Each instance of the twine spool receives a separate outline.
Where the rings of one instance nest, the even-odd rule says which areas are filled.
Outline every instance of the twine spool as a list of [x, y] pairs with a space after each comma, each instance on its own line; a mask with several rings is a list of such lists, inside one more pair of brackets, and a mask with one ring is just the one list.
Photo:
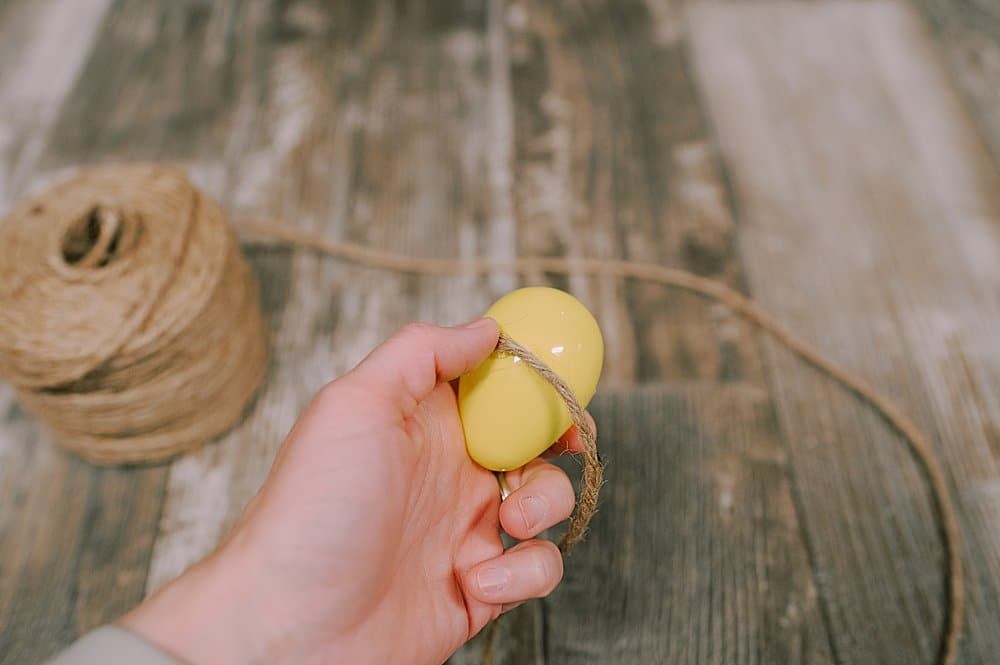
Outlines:
[[14, 385], [19, 403], [49, 429], [60, 444], [94, 464], [155, 462], [192, 448], [228, 429], [240, 415], [262, 380], [266, 364], [266, 338], [256, 284], [220, 207], [190, 183], [181, 171], [161, 166], [97, 167], [16, 206], [0, 227], [0, 377]]

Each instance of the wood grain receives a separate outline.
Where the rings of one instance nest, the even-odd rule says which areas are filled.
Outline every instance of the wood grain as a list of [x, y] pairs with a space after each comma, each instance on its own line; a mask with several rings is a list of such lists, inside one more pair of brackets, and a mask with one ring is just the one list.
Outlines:
[[[274, 30], [285, 36], [264, 55], [263, 80], [252, 84], [260, 90], [240, 148], [229, 165], [203, 168], [206, 172], [225, 171], [231, 186], [223, 201], [236, 212], [270, 215], [327, 234], [413, 255], [481, 255], [494, 251], [492, 235], [504, 218], [493, 211], [498, 194], [488, 186], [489, 155], [504, 135], [486, 130], [490, 95], [504, 94], [502, 81], [480, 75], [490, 56], [482, 11], [456, 12], [447, 4], [397, 6], [389, 3], [330, 6], [325, 3], [296, 3], [269, 16]], [[304, 252], [290, 256], [288, 279], [272, 313], [274, 359], [271, 377], [254, 410], [240, 427], [215, 445], [174, 465], [161, 530], [153, 560], [149, 588], [155, 588], [213, 547], [263, 480], [274, 452], [299, 411], [323, 383], [346, 370], [397, 327], [415, 318], [448, 323], [471, 317], [498, 295], [488, 279], [435, 280], [388, 274], [347, 266]]]
[[190, 160], [223, 152], [241, 113], [247, 113], [245, 95], [256, 91], [246, 85], [261, 65], [261, 50], [272, 41], [269, 3], [228, 0], [207, 3], [200, 0], [182, 0], [164, 3], [147, 3], [124, 0], [115, 4], [72, 94], [72, 103], [63, 107], [51, 141], [59, 147], [54, 159], [71, 164], [118, 159]]
[[963, 94], [992, 151], [994, 160], [1000, 163], [1000, 4], [989, 0], [910, 0], [921, 10], [932, 33], [938, 42], [950, 75], [959, 91]]
[[833, 663], [786, 478], [786, 456], [782, 442], [775, 435], [774, 412], [766, 389], [747, 383], [689, 382], [685, 384], [651, 384], [625, 391], [605, 391], [591, 407], [601, 427], [609, 479], [591, 537], [568, 558], [564, 583], [548, 604], [547, 663]]
[[[148, 159], [176, 161], [236, 215], [270, 216], [328, 235], [410, 255], [508, 258], [516, 254], [629, 258], [679, 266], [748, 290], [821, 348], [891, 393], [937, 437], [963, 515], [971, 606], [962, 663], [987, 663], [1000, 649], [1000, 531], [1000, 357], [997, 353], [1000, 180], [973, 117], [998, 155], [996, 15], [989, 3], [913, 0], [931, 20], [928, 32], [902, 4], [870, 2], [706, 6], [685, 0], [323, 2], [319, 0], [144, 3], [139, 0], [11, 0], [0, 4], [0, 208], [82, 163]], [[594, 407], [610, 480], [591, 538], [568, 560], [565, 584], [552, 598], [520, 607], [503, 625], [498, 662], [930, 663], [941, 609], [940, 549], [924, 484], [906, 453], [873, 415], [724, 310], [689, 295], [620, 280], [538, 274], [522, 280], [569, 288], [595, 311], [607, 336], [607, 369]], [[250, 250], [274, 338], [268, 383], [246, 419], [220, 440], [166, 468], [95, 470], [59, 453], [0, 385], [0, 663], [35, 662], [134, 603], [214, 547], [258, 487], [283, 436], [316, 389], [351, 366], [402, 323], [417, 319], [445, 324], [469, 318], [522, 281], [508, 273], [448, 279], [390, 275], [287, 249]], [[478, 640], [452, 658], [454, 665], [479, 662]], [[967, 96], [967, 112], [949, 79]], [[704, 120], [699, 89], [712, 113]]]
[[[690, 295], [655, 286], [579, 276], [532, 275], [578, 294], [595, 312], [604, 330], [607, 350], [601, 400], [595, 406], [603, 452], [609, 463], [608, 497], [590, 536], [567, 562], [566, 585], [542, 605], [546, 662], [830, 662], [825, 630], [816, 607], [805, 548], [791, 503], [774, 507], [790, 495], [770, 405], [754, 332], [729, 312]], [[628, 258], [680, 266], [738, 286], [742, 276], [733, 241], [734, 226], [724, 185], [679, 43], [661, 38], [672, 30], [639, 2], [541, 3], [511, 3], [507, 16], [515, 107], [516, 165], [521, 254]], [[781, 565], [764, 569], [752, 548], [726, 555], [732, 568], [704, 580], [705, 573], [661, 564], [676, 548], [675, 539], [687, 539], [692, 552], [716, 551], [734, 535], [730, 522], [684, 521], [690, 530], [660, 515], [660, 496], [671, 496], [679, 511], [689, 514], [718, 497], [701, 494], [704, 487], [677, 481], [679, 475], [709, 473], [698, 455], [686, 457], [661, 440], [662, 417], [649, 415], [626, 397], [637, 382], [672, 386], [652, 391], [685, 393], [685, 385], [726, 386], [756, 394], [759, 412], [750, 426], [760, 454], [773, 456], [766, 491], [748, 488], [760, 464], [735, 441], [720, 441], [715, 451], [726, 458], [725, 482], [742, 485], [769, 516], [754, 525], [761, 542], [780, 543]], [[654, 459], [648, 474], [635, 468], [647, 465], [643, 453]], [[512, 653], [500, 662], [521, 662]]]
[[[915, 13], [897, 2], [701, 6], [692, 12], [692, 57], [731, 175], [739, 208], [739, 236], [752, 293], [771, 310], [845, 367], [860, 373], [899, 402], [937, 441], [962, 517], [969, 611], [961, 651], [962, 663], [987, 663], [1000, 653], [998, 499], [1000, 469], [993, 439], [1000, 412], [1000, 362], [994, 332], [999, 324], [1000, 177]], [[942, 610], [941, 548], [925, 485], [903, 447], [869, 411], [793, 360], [787, 352], [769, 343], [767, 354], [781, 425], [789, 445], [793, 484], [838, 662], [930, 663], [935, 653]]]
[[[162, 470], [96, 470], [58, 451], [39, 428], [18, 409], [9, 387], [1, 386], [0, 395], [0, 533], [0, 663], [39, 662], [86, 630], [114, 618], [141, 597], [149, 551], [155, 532], [165, 474]], [[0, 207], [5, 209], [40, 180], [38, 169], [50, 140], [50, 129], [81, 70], [110, 3], [103, 0], [79, 1], [7, 2], [0, 11]]]
[[77, 79], [110, 4], [110, 0], [46, 0], [38, 3], [16, 0], [0, 6], [0, 141], [0, 207], [5, 210], [19, 197], [24, 194], [37, 176], [38, 161], [50, 138], [50, 131], [63, 102]]
[[[628, 258], [680, 266], [737, 285], [740, 271], [733, 252], [733, 224], [716, 158], [707, 138], [680, 48], [660, 46], [644, 3], [637, 2], [513, 3], [510, 8], [513, 80], [517, 102], [517, 174], [519, 218], [525, 230], [520, 239], [521, 254]], [[550, 278], [553, 285], [569, 288], [594, 310], [606, 333], [606, 370], [601, 385], [611, 387], [642, 381], [679, 378], [720, 379], [755, 373], [756, 351], [749, 328], [723, 310], [707, 308], [699, 298], [650, 285], [570, 275], [568, 279], [534, 274], [532, 280]]]

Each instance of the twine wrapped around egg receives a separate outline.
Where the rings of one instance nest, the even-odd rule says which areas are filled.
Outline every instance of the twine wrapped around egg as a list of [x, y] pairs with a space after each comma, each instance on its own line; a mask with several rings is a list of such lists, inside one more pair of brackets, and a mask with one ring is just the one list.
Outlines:
[[[0, 377], [14, 385], [19, 402], [51, 430], [60, 444], [91, 462], [116, 464], [160, 461], [194, 448], [230, 428], [245, 409], [265, 375], [267, 336], [259, 307], [257, 286], [222, 210], [177, 169], [152, 164], [97, 167], [18, 205], [0, 225]], [[870, 405], [905, 442], [928, 479], [943, 545], [947, 598], [937, 662], [948, 665], [955, 663], [963, 616], [964, 594], [959, 528], [940, 459], [921, 430], [902, 411], [858, 377], [830, 361], [744, 295], [719, 282], [666, 266], [617, 260], [524, 258], [507, 261], [431, 259], [402, 256], [325, 238], [276, 222], [243, 220], [237, 224], [247, 239], [297, 246], [373, 268], [427, 275], [483, 274], [495, 271], [587, 274], [644, 280], [686, 290], [724, 304]], [[554, 387], [581, 432], [584, 468], [580, 499], [561, 546], [565, 552], [583, 537], [596, 508], [603, 472], [594, 436], [572, 391], [549, 367], [514, 340], [502, 335], [498, 352], [517, 355]], [[487, 634], [486, 661], [497, 633], [495, 621]]]
[[61, 445], [93, 463], [129, 463], [158, 461], [195, 447], [232, 426], [261, 382], [266, 364], [266, 338], [256, 284], [222, 210], [175, 169], [152, 165], [93, 168], [37, 197], [22, 201], [2, 223], [0, 239], [0, 377], [14, 385], [21, 406], [44, 423]]

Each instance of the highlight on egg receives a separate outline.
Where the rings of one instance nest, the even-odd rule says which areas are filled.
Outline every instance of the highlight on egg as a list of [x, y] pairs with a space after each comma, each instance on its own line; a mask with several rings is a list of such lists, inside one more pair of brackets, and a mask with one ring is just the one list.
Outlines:
[[[479, 367], [459, 378], [458, 405], [469, 455], [477, 464], [494, 471], [506, 471], [521, 467], [542, 453], [567, 431], [572, 422], [568, 409], [553, 387], [517, 357], [494, 352]], [[564, 380], [582, 406], [586, 407], [595, 393], [601, 374], [604, 352], [603, 337], [594, 317], [580, 301], [565, 291], [548, 287], [525, 287], [507, 294], [494, 303], [484, 315], [495, 320], [503, 332], [530, 351]]]

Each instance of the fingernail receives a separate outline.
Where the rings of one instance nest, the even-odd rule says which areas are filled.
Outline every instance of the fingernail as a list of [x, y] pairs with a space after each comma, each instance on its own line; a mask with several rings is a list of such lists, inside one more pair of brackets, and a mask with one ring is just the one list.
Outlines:
[[547, 502], [541, 497], [529, 495], [520, 498], [518, 503], [524, 520], [528, 529], [533, 529], [546, 518], [548, 510]]
[[491, 595], [496, 594], [504, 590], [510, 582], [511, 577], [510, 572], [507, 568], [499, 566], [489, 566], [480, 569], [477, 573], [477, 583], [481, 591], [485, 594]]

